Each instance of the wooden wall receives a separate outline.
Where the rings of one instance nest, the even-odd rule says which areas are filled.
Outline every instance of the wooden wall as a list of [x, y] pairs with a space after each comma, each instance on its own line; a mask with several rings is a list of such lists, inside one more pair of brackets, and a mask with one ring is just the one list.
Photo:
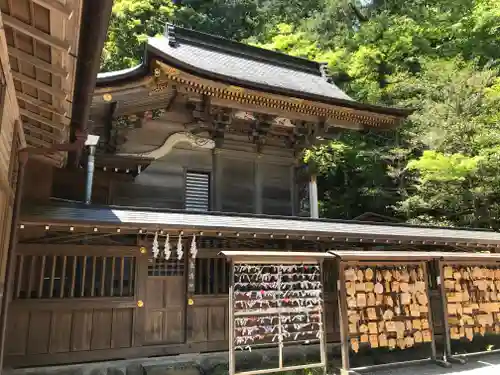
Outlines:
[[[187, 303], [186, 259], [163, 261], [141, 253], [138, 246], [19, 244], [14, 277], [14, 295], [10, 306], [5, 364], [9, 366], [31, 366], [195, 352], [223, 351], [228, 349], [228, 308], [229, 266], [226, 260], [211, 249], [201, 249], [196, 262], [195, 291], [192, 304]], [[328, 286], [325, 303], [328, 341], [339, 340], [335, 292]], [[329, 266], [325, 277], [329, 278], [333, 269]], [[334, 281], [324, 285], [335, 285]]]
[[[184, 144], [178, 144], [171, 153], [155, 161], [132, 182], [117, 183], [113, 188], [112, 203], [119, 205], [180, 209], [184, 208], [185, 175], [186, 171], [210, 173], [211, 177], [211, 209], [219, 211], [245, 213], [260, 213], [286, 215], [292, 215], [295, 204], [293, 167], [295, 162], [291, 150], [264, 147], [262, 154], [255, 152], [255, 147], [246, 138], [228, 134], [222, 148], [215, 151], [197, 149]], [[168, 115], [165, 120], [148, 122], [144, 128], [133, 130], [120, 151], [125, 152], [141, 152], [150, 151], [161, 146], [167, 137], [171, 134], [185, 130], [182, 124], [169, 120]]]
[[102, 358], [114, 358], [113, 350], [131, 348], [140, 344], [142, 340], [133, 332], [134, 322], [138, 315], [137, 302], [139, 289], [137, 283], [141, 263], [139, 259], [141, 254], [138, 247], [125, 247], [62, 245], [28, 245], [18, 244], [13, 293], [8, 316], [8, 327], [5, 363], [19, 365], [70, 362], [76, 362], [95, 358], [89, 353], [109, 350]]
[[7, 46], [2, 19], [0, 13], [0, 123], [0, 297], [0, 307], [3, 302], [3, 298], [7, 255], [11, 226], [12, 212], [17, 181], [18, 165], [18, 156], [17, 152], [20, 148], [25, 146], [24, 134], [20, 120], [19, 110], [10, 68], [9, 57], [7, 53]]
[[[187, 258], [166, 260], [151, 257], [150, 253], [141, 253], [139, 246], [19, 244], [15, 270], [13, 299], [10, 306], [5, 364], [17, 367], [178, 354], [198, 352], [224, 351], [228, 349], [228, 315], [229, 265], [225, 258], [218, 255], [219, 250], [214, 248], [201, 248], [196, 259], [193, 304], [188, 303], [187, 284]], [[336, 263], [329, 259], [323, 266], [323, 277], [325, 296], [325, 325], [328, 342], [340, 342], [340, 332], [337, 302]], [[434, 284], [430, 286], [433, 290], [431, 299], [436, 333], [442, 333], [442, 319], [439, 296]], [[175, 247], [176, 238], [171, 238], [171, 246]]]

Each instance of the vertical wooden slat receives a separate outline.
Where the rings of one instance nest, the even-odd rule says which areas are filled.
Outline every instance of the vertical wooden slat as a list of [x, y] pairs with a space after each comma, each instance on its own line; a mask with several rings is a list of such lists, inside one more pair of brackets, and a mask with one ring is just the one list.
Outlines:
[[213, 294], [219, 294], [220, 292], [220, 287], [219, 268], [220, 260], [217, 258], [215, 258], [214, 261], [214, 271], [213, 275], [214, 279], [213, 285], [214, 283]]
[[73, 259], [72, 270], [71, 288], [70, 293], [70, 297], [74, 297], [75, 293], [75, 288], [76, 274], [76, 270], [77, 256], [73, 256], [72, 259]]
[[106, 263], [107, 257], [102, 257], [102, 261], [101, 276], [101, 282], [100, 295], [101, 297], [105, 296], [105, 289], [106, 271]]
[[197, 268], [196, 266], [197, 270], [198, 277], [196, 281], [198, 285], [197, 290], [199, 294], [201, 294], [203, 293], [202, 288], [202, 284], [203, 278], [202, 273], [203, 259], [201, 258], [196, 259], [196, 260], [198, 263]]
[[31, 298], [31, 292], [32, 292], [35, 275], [35, 268], [36, 262], [38, 257], [33, 255], [31, 256], [30, 257], [30, 266], [28, 278], [28, 288], [26, 296], [26, 298]]
[[86, 280], [87, 262], [87, 256], [85, 256], [83, 257], [82, 274], [81, 287], [80, 296], [83, 297], [85, 293]]
[[211, 285], [210, 278], [210, 274], [212, 258], [208, 258], [207, 260], [206, 258], [206, 266], [205, 264], [206, 269], [206, 273], [205, 277], [206, 283], [206, 289], [204, 292], [204, 294], [210, 294]]
[[57, 256], [52, 256], [52, 266], [51, 271], [50, 282], [49, 297], [52, 298], [53, 296], [54, 285], [55, 279], [55, 274], [56, 266]]
[[228, 289], [228, 279], [227, 274], [228, 276], [227, 270], [228, 266], [229, 266], [225, 258], [222, 261], [222, 284], [223, 290], [222, 288], [222, 293], [226, 293], [226, 292]]
[[61, 273], [60, 288], [60, 298], [62, 298], [64, 297], [64, 293], [66, 276], [67, 258], [67, 256], [63, 256], [63, 261]]
[[[135, 274], [134, 265], [134, 258], [132, 257], [127, 257], [129, 260], [129, 281], [128, 296], [132, 296], [133, 294], [133, 285], [132, 280], [134, 280], [134, 272]], [[147, 267], [147, 258], [146, 260], [146, 269]]]
[[122, 256], [120, 259], [120, 296], [123, 296], [124, 280], [124, 273], [125, 261], [125, 257]]
[[110, 296], [113, 296], [114, 294], [114, 286], [115, 268], [115, 264], [116, 260], [114, 256], [112, 258], [111, 268], [111, 272], [110, 289]]
[[43, 292], [44, 279], [45, 275], [46, 256], [44, 254], [41, 259], [40, 274], [38, 289], [38, 298], [42, 298]]
[[95, 292], [95, 288], [96, 270], [96, 256], [93, 256], [92, 259], [92, 270], [91, 289], [91, 297], [94, 297]]
[[20, 255], [19, 257], [18, 255], [18, 267], [19, 265], [18, 272], [17, 281], [16, 294], [16, 298], [19, 298], [21, 289], [22, 287], [23, 280], [24, 260], [24, 255]]

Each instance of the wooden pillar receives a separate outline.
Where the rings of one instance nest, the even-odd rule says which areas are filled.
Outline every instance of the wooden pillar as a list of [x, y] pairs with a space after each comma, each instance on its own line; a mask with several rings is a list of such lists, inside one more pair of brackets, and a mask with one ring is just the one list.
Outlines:
[[213, 190], [212, 188], [213, 196], [212, 195], [213, 202], [212, 209], [215, 211], [222, 211], [222, 190], [223, 178], [222, 174], [223, 170], [220, 149], [215, 148], [213, 151], [212, 158], [213, 182]]
[[258, 155], [254, 163], [254, 211], [256, 214], [260, 214], [263, 212], [262, 199], [262, 182], [263, 180], [262, 176], [261, 155]]
[[290, 188], [291, 210], [292, 216], [297, 216], [298, 214], [299, 209], [298, 194], [298, 188], [296, 178], [296, 168], [293, 164], [290, 168]]
[[311, 174], [309, 184], [309, 197], [310, 213], [310, 217], [313, 218], [319, 218], [319, 207], [318, 196], [317, 183], [317, 179], [315, 174]]

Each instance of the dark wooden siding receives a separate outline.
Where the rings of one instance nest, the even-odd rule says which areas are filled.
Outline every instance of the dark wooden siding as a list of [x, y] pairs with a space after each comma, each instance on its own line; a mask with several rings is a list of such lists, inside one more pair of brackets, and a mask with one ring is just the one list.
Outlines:
[[291, 170], [292, 172], [291, 166], [274, 164], [264, 164], [262, 167], [262, 197], [263, 213], [274, 215], [292, 215], [292, 209]]
[[18, 245], [18, 253], [14, 281], [14, 293], [9, 312], [8, 337], [6, 350], [7, 362], [22, 364], [26, 362], [35, 364], [57, 354], [71, 355], [67, 358], [85, 358], [88, 353], [95, 350], [130, 348], [136, 345], [133, 327], [137, 314], [137, 261], [141, 254], [137, 248], [123, 247], [68, 245]]
[[222, 159], [222, 178], [223, 182], [222, 187], [222, 211], [228, 212], [249, 213], [255, 212], [254, 198], [255, 194], [254, 171], [254, 162], [251, 160], [246, 160], [226, 157]]
[[[262, 213], [278, 215], [293, 215], [293, 190], [292, 161], [288, 164], [275, 164], [270, 156], [260, 159], [253, 153], [247, 152], [236, 152], [226, 151], [218, 155], [219, 161], [217, 165], [220, 170], [217, 174], [213, 169], [211, 151], [200, 151], [180, 149], [175, 149], [172, 153], [165, 157], [152, 163], [147, 169], [132, 181], [114, 182], [111, 204], [141, 207], [153, 207], [161, 209], [182, 209], [186, 207], [186, 181], [188, 172], [204, 173], [209, 175], [209, 190], [218, 189], [217, 193], [211, 190], [211, 197], [218, 196], [220, 200], [220, 209], [225, 212], [248, 213]], [[221, 182], [218, 187], [214, 182], [218, 174]], [[257, 164], [261, 176], [256, 178]], [[214, 202], [211, 198], [210, 208], [214, 210]]]

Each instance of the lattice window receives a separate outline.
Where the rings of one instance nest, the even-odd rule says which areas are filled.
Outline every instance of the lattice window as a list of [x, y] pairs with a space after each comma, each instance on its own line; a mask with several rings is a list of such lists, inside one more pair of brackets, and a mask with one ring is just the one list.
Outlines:
[[185, 263], [184, 256], [180, 261], [176, 257], [168, 259], [168, 260], [163, 257], [150, 257], [148, 260], [148, 276], [153, 277], [176, 276], [183, 276], [185, 271]]
[[230, 267], [225, 258], [197, 258], [196, 261], [195, 284], [195, 294], [202, 295], [211, 295], [228, 294], [229, 286]]
[[18, 255], [17, 259], [14, 289], [14, 299], [74, 298], [95, 297], [129, 297], [134, 296], [136, 259], [132, 257], [122, 256], [73, 256], [51, 255]]

